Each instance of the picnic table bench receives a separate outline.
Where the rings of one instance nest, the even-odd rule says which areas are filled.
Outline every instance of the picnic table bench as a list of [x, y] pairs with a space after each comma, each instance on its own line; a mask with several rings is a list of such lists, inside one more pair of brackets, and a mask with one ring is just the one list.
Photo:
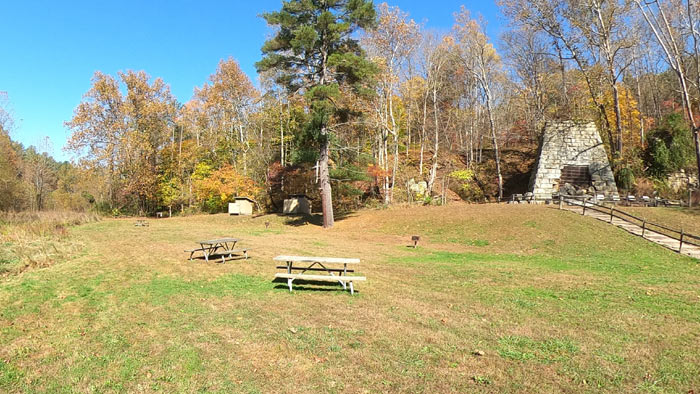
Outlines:
[[249, 248], [235, 248], [235, 246], [240, 240], [236, 238], [222, 238], [218, 239], [197, 241], [201, 247], [187, 250], [184, 251], [190, 253], [189, 260], [191, 261], [196, 252], [201, 252], [208, 263], [210, 257], [215, 255], [221, 257], [223, 263], [225, 263], [226, 257], [233, 258], [233, 255], [242, 253], [245, 259], [249, 258], [248, 254]]
[[[354, 294], [354, 289], [353, 282], [358, 281], [365, 281], [367, 277], [361, 276], [350, 276], [346, 274], [354, 272], [354, 269], [348, 269], [348, 264], [359, 264], [361, 260], [354, 258], [316, 257], [304, 256], [283, 256], [274, 257], [274, 261], [284, 262], [285, 265], [276, 266], [279, 269], [285, 269], [286, 273], [276, 273], [275, 278], [286, 279], [291, 293], [292, 289], [292, 284], [294, 280], [323, 281], [339, 282], [346, 291], [348, 283], [349, 285], [351, 294]], [[308, 271], [315, 272], [326, 272], [328, 275], [316, 275], [304, 274]], [[332, 264], [339, 268], [331, 268]], [[296, 274], [295, 271], [301, 271]], [[342, 264], [342, 268], [338, 267]]]

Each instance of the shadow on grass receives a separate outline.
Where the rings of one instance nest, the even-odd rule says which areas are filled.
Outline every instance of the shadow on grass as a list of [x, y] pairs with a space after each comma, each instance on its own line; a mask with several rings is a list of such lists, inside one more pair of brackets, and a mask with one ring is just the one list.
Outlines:
[[[339, 282], [306, 281], [297, 279], [293, 281], [293, 291], [298, 291], [329, 292], [345, 291]], [[271, 282], [276, 285], [273, 289], [280, 290], [284, 290], [289, 291], [286, 279], [276, 278]], [[360, 293], [356, 288], [353, 292]], [[349, 285], [347, 291], [349, 294]]]
[[[281, 213], [277, 213], [276, 215], [285, 218], [284, 224], [295, 227], [299, 227], [308, 225], [312, 225], [321, 227], [323, 224], [323, 214], [299, 215], [286, 215]], [[338, 213], [334, 215], [334, 221], [339, 222], [348, 218], [353, 215], [350, 213]]]
[[[230, 258], [228, 254], [220, 255], [213, 254], [208, 257], [209, 261], [207, 262], [217, 263], [221, 264], [227, 262], [243, 260], [249, 260], [251, 257], [246, 258], [244, 255], [234, 255]], [[191, 261], [196, 261], [200, 262], [207, 263], [206, 257], [202, 256], [192, 256]], [[222, 261], [222, 256], [225, 257], [225, 261]], [[186, 261], [190, 261], [190, 258]]]

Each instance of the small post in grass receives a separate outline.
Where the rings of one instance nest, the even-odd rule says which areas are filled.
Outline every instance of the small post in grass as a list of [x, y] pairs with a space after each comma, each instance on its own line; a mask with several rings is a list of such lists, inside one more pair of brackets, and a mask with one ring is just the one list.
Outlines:
[[645, 236], [646, 224], [646, 220], [643, 221], [642, 232], [642, 238], [646, 237]]
[[412, 236], [412, 238], [414, 245], [414, 249], [417, 248], [417, 245], [420, 239], [420, 236], [416, 235]]
[[682, 251], [684, 236], [684, 231], [681, 227], [680, 236], [680, 238], [679, 253], [683, 252]]
[[582, 197], [583, 207], [583, 216], [585, 216], [586, 210], [587, 200], [586, 202], [586, 197], [584, 197], [586, 196]]
[[613, 221], [614, 215], [614, 205], [612, 205], [610, 211], [610, 223], [614, 222]]
[[265, 228], [268, 229], [270, 225], [270, 223], [271, 222], [267, 221], [265, 223]]

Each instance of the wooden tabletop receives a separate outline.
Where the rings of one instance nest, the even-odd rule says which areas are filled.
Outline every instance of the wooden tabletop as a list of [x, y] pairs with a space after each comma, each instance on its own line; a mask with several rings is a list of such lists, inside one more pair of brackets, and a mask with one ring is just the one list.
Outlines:
[[361, 259], [353, 258], [345, 258], [323, 257], [301, 256], [286, 256], [282, 255], [274, 258], [275, 261], [294, 262], [320, 263], [329, 264], [335, 263], [340, 264], [359, 264]]
[[218, 239], [208, 240], [199, 241], [197, 242], [203, 245], [210, 245], [223, 243], [238, 242], [239, 240], [240, 239], [232, 238], [222, 238]]

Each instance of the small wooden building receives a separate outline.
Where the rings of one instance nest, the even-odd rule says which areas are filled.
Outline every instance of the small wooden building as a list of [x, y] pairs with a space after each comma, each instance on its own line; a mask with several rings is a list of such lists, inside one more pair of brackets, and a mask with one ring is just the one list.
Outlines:
[[233, 203], [229, 203], [229, 215], [252, 215], [254, 207], [255, 201], [249, 198], [245, 197], [236, 197]]
[[302, 214], [311, 215], [311, 199], [307, 196], [303, 194], [298, 194], [296, 195], [290, 195], [289, 198], [284, 200], [283, 209], [283, 213], [286, 215], [298, 215]]

